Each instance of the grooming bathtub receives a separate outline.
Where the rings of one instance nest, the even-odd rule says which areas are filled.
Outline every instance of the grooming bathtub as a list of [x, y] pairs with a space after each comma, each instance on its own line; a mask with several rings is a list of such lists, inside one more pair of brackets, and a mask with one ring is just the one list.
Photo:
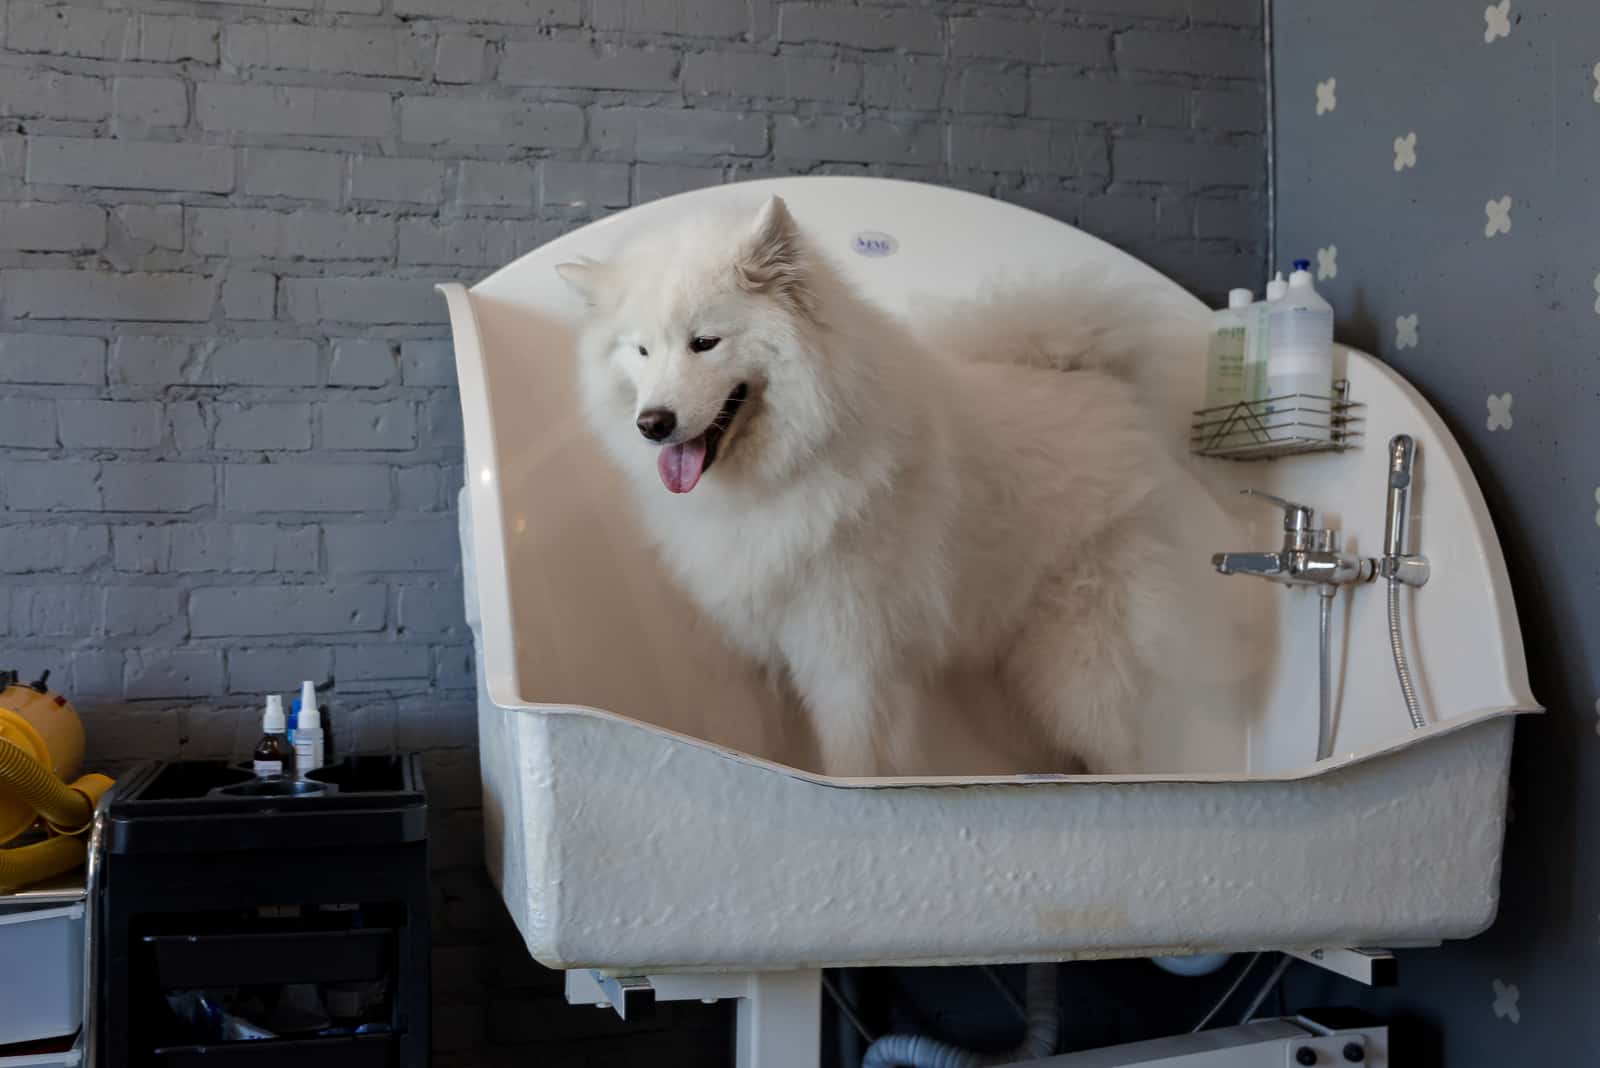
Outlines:
[[[1164, 288], [1174, 308], [1147, 327], [1193, 354], [1162, 399], [1178, 438], [1201, 391], [1205, 308], [1145, 265], [1076, 229], [983, 197], [917, 184], [844, 177], [779, 179], [694, 192], [632, 209], [535, 250], [471, 288], [447, 285], [467, 443], [461, 522], [468, 616], [476, 644], [487, 863], [533, 956], [551, 967], [635, 974], [695, 970], [753, 972], [835, 965], [1031, 961], [1245, 949], [1425, 944], [1477, 934], [1496, 914], [1513, 715], [1535, 710], [1503, 559], [1477, 485], [1440, 419], [1405, 382], [1364, 354], [1341, 350], [1338, 367], [1366, 421], [1358, 447], [1258, 464], [1189, 457], [1233, 526], [1224, 545], [1209, 531], [1188, 546], [1196, 589], [1244, 611], [1262, 626], [1261, 663], [1229, 683], [1187, 695], [1148, 773], [1105, 777], [985, 774], [842, 782], [780, 762], [775, 699], [730, 662], [652, 561], [618, 481], [576, 415], [570, 338], [580, 311], [553, 266], [582, 254], [602, 258], [622, 232], [727, 198], [783, 194], [798, 220], [874, 300], [904, 311], [918, 298], [970, 295], [985, 278], [1072, 269]], [[1334, 645], [1336, 715], [1333, 757], [1317, 761], [1317, 594], [1210, 572], [1211, 552], [1277, 547], [1280, 514], [1235, 492], [1258, 488], [1311, 505], [1351, 551], [1376, 556], [1384, 527], [1385, 441], [1401, 432], [1419, 442], [1412, 548], [1432, 561], [1432, 581], [1406, 595], [1406, 640], [1429, 726], [1411, 730], [1389, 656], [1381, 586], [1340, 594]]]

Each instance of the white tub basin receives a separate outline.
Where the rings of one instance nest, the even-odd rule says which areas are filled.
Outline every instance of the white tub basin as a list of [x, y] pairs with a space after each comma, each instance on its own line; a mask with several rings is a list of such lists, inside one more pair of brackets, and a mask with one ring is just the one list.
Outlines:
[[[781, 709], [718, 649], [708, 626], [666, 633], [642, 621], [690, 610], [647, 551], [616, 477], [582, 428], [572, 395], [571, 334], [580, 311], [552, 267], [581, 254], [602, 256], [620, 234], [724, 197], [782, 193], [797, 217], [875, 300], [903, 310], [918, 296], [969, 295], [987, 276], [1087, 267], [1130, 282], [1160, 279], [1146, 266], [1077, 230], [1001, 202], [928, 186], [858, 178], [797, 178], [700, 191], [633, 209], [535, 250], [470, 289], [447, 285], [467, 437], [462, 526], [469, 617], [477, 652], [488, 864], [532, 953], [546, 965], [642, 972], [702, 968], [753, 971], [809, 965], [1012, 961], [1232, 949], [1423, 943], [1474, 935], [1495, 915], [1513, 713], [1535, 710], [1502, 557], [1477, 486], [1444, 425], [1408, 384], [1362, 353], [1340, 352], [1339, 365], [1367, 419], [1361, 448], [1250, 465], [1194, 457], [1190, 466], [1226, 503], [1232, 545], [1195, 538], [1194, 589], [1258, 619], [1263, 657], [1228, 684], [1181, 695], [1191, 713], [1162, 735], [1143, 774], [1102, 777], [1008, 775], [1003, 755], [974, 753], [965, 774], [841, 782], [786, 764]], [[1341, 598], [1335, 645], [1338, 709], [1333, 757], [1316, 760], [1316, 594], [1210, 573], [1212, 551], [1276, 548], [1279, 514], [1232, 492], [1254, 486], [1311, 504], [1353, 551], [1376, 555], [1383, 525], [1386, 439], [1403, 431], [1419, 442], [1412, 546], [1432, 561], [1432, 580], [1407, 596], [1407, 640], [1430, 725], [1419, 733], [1408, 725], [1387, 648], [1382, 589], [1371, 585]], [[1204, 308], [1190, 299], [1149, 328], [1195, 352], [1163, 401], [1179, 434], [1199, 393]], [[864, 231], [893, 235], [894, 256], [855, 256], [851, 242]]]

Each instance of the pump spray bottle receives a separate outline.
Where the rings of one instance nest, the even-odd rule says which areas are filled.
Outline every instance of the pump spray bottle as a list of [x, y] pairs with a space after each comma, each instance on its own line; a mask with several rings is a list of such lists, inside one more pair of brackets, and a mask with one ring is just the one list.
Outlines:
[[313, 681], [307, 680], [302, 682], [298, 706], [297, 728], [293, 745], [298, 773], [302, 777], [324, 765], [324, 736]]

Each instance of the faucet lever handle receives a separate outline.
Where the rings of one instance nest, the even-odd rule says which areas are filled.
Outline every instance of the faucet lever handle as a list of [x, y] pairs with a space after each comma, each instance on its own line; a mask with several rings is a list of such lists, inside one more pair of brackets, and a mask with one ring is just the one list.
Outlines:
[[1285, 532], [1298, 532], [1312, 529], [1314, 509], [1309, 506], [1296, 503], [1276, 495], [1255, 489], [1240, 490], [1241, 494], [1262, 498], [1278, 506], [1283, 509], [1283, 528]]

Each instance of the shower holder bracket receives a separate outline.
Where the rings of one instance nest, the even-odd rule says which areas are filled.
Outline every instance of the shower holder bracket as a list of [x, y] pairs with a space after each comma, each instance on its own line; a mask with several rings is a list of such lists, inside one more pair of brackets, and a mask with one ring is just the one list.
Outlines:
[[1377, 948], [1316, 948], [1283, 951], [1296, 959], [1371, 987], [1390, 987], [1397, 983], [1397, 960], [1390, 950]]

